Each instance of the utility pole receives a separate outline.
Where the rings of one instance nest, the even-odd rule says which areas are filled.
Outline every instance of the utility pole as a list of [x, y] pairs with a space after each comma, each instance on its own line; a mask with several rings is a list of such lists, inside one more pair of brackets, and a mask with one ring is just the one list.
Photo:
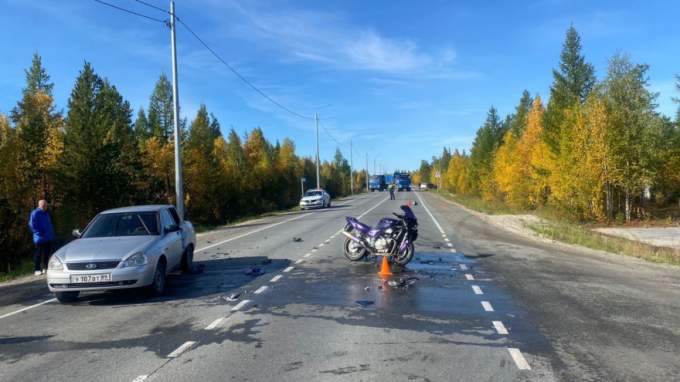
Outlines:
[[319, 168], [320, 164], [319, 159], [320, 161], [319, 150], [319, 120], [318, 113], [315, 113], [316, 131], [316, 179], [317, 189], [321, 188], [320, 187], [320, 173]]
[[304, 197], [304, 183], [306, 180], [306, 178], [305, 177], [301, 177], [301, 197]]
[[368, 168], [369, 164], [368, 157], [368, 153], [366, 153], [366, 186], [367, 192], [370, 192], [369, 185], [369, 177]]
[[353, 181], [353, 154], [352, 143], [352, 139], [350, 139], [350, 182], [351, 194], [352, 196], [354, 192]]
[[181, 137], [179, 123], [179, 109], [178, 86], [177, 64], [176, 43], [176, 28], [174, 4], [174, 0], [170, 0], [170, 20], [169, 24], [171, 32], [172, 77], [173, 81], [173, 98], [174, 136], [175, 166], [175, 178], [176, 200], [176, 206], [180, 219], [183, 219], [185, 214], [182, 165], [181, 146]]

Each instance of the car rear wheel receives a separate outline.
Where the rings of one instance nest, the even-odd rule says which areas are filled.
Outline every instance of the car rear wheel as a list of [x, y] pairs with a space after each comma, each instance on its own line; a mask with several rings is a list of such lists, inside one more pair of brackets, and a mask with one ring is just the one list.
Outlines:
[[61, 303], [68, 303], [76, 301], [79, 296], [79, 291], [71, 291], [69, 292], [55, 292], [55, 296], [57, 300]]
[[193, 265], [194, 249], [192, 245], [189, 245], [185, 251], [182, 258], [181, 267], [182, 272], [186, 274], [191, 273], [193, 270]]
[[156, 267], [152, 284], [149, 287], [149, 292], [154, 296], [160, 296], [164, 294], [166, 286], [166, 264], [165, 259], [161, 258], [158, 263]]
[[331, 206], [331, 201], [329, 200], [327, 204], [327, 207], [330, 208]]

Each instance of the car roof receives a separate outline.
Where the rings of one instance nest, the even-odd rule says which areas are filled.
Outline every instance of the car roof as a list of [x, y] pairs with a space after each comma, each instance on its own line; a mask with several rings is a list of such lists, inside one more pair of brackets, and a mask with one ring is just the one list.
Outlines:
[[117, 213], [140, 212], [157, 212], [164, 208], [169, 208], [174, 206], [170, 205], [140, 205], [138, 206], [130, 206], [117, 208], [106, 210], [101, 212], [101, 214]]

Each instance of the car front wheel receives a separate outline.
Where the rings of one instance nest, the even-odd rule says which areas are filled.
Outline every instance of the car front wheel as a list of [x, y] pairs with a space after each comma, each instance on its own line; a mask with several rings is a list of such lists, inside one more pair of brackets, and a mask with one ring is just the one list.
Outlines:
[[149, 287], [149, 290], [153, 296], [160, 296], [164, 294], [166, 286], [166, 264], [163, 258], [157, 264], [152, 283]]
[[79, 291], [72, 291], [70, 292], [55, 292], [55, 296], [57, 300], [61, 303], [68, 303], [76, 301], [79, 295]]

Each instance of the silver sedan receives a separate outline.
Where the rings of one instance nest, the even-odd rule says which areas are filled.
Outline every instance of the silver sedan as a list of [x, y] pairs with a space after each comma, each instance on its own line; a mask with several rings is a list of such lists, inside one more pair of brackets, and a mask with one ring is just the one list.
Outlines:
[[181, 220], [171, 205], [129, 207], [105, 211], [99, 214], [91, 221], [83, 232], [74, 231], [76, 239], [58, 250], [49, 260], [47, 275], [48, 288], [61, 303], [75, 300], [81, 291], [105, 290], [148, 287], [153, 294], [160, 294], [164, 292], [167, 273], [178, 268], [189, 271], [192, 267], [195, 236], [192, 224]]

